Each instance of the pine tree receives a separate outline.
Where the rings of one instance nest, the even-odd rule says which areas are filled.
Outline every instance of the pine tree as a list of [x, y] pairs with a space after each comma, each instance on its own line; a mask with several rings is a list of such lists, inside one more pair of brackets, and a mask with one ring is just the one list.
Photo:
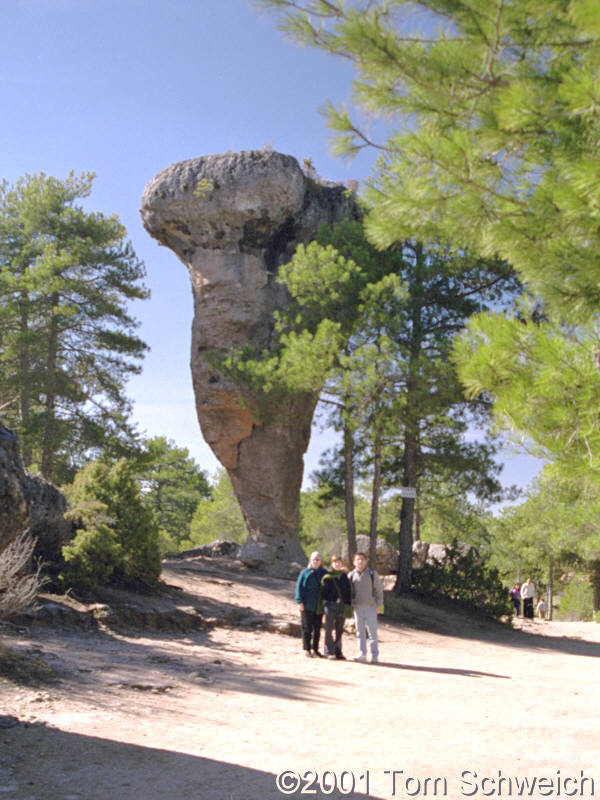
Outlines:
[[0, 407], [4, 420], [21, 435], [25, 465], [37, 464], [44, 477], [58, 481], [69, 479], [84, 456], [131, 442], [133, 434], [127, 419], [130, 406], [123, 389], [129, 375], [139, 372], [138, 362], [148, 347], [134, 334], [137, 324], [128, 309], [130, 301], [149, 297], [143, 283], [144, 267], [125, 238], [126, 232], [116, 217], [86, 211], [75, 201], [90, 196], [93, 174], [71, 175], [63, 181], [41, 174], [22, 178], [11, 188], [5, 181], [0, 188]]
[[144, 501], [152, 510], [159, 526], [161, 538], [161, 547], [164, 552], [177, 552], [182, 541], [190, 536], [190, 523], [201, 500], [211, 497], [211, 491], [206, 472], [200, 468], [190, 456], [187, 448], [180, 447], [165, 437], [154, 437], [144, 442], [136, 470], [142, 489]]
[[282, 29], [294, 40], [350, 60], [355, 68], [353, 100], [357, 108], [386, 121], [382, 142], [374, 143], [355, 112], [329, 105], [327, 122], [335, 133], [338, 152], [352, 153], [375, 144], [381, 154], [366, 196], [372, 209], [365, 223], [369, 238], [381, 247], [410, 238], [431, 247], [443, 241], [456, 251], [468, 251], [482, 258], [498, 257], [513, 265], [526, 287], [542, 304], [549, 326], [540, 328], [536, 316], [507, 320], [495, 314], [475, 320], [468, 344], [459, 348], [455, 356], [472, 396], [494, 401], [497, 421], [540, 454], [556, 460], [564, 472], [598, 471], [598, 340], [593, 326], [600, 301], [600, 250], [597, 233], [600, 214], [600, 164], [597, 153], [600, 113], [598, 73], [600, 66], [600, 13], [594, 0], [469, 0], [258, 0], [257, 4], [278, 12]]
[[484, 393], [494, 401], [494, 413], [499, 425], [512, 431], [516, 441], [525, 441], [530, 451], [557, 464], [566, 475], [588, 475], [600, 481], [600, 428], [597, 411], [600, 401], [600, 374], [590, 353], [597, 347], [597, 333], [589, 326], [574, 327], [531, 318], [529, 314], [522, 313], [518, 316], [508, 317], [486, 314], [477, 315], [456, 345], [454, 357], [459, 366], [459, 374], [472, 397]]
[[86, 589], [112, 583], [135, 587], [154, 587], [160, 576], [159, 528], [153, 512], [144, 501], [135, 473], [135, 464], [123, 458], [115, 463], [89, 462], [76, 475], [72, 484], [64, 487], [71, 507], [70, 514], [78, 529], [74, 540], [62, 549], [66, 564], [64, 576], [68, 584]]
[[247, 534], [247, 529], [228, 474], [224, 469], [220, 469], [214, 477], [210, 496], [199, 501], [190, 524], [189, 538], [182, 543], [182, 547], [191, 548], [209, 543], [215, 540], [222, 539], [242, 542]]
[[563, 470], [549, 463], [528, 489], [526, 501], [517, 506], [506, 507], [499, 518], [492, 523], [491, 547], [493, 560], [503, 574], [511, 580], [520, 580], [531, 574], [537, 583], [547, 588], [550, 611], [555, 588], [554, 581], [555, 575], [576, 570], [587, 574], [593, 593], [594, 611], [600, 607], [600, 529], [598, 522], [600, 496], [597, 481], [585, 476], [573, 474], [566, 476]]
[[[331, 421], [344, 435], [344, 478], [349, 534], [356, 533], [353, 518], [353, 485], [357, 449], [369, 467], [372, 483], [370, 535], [374, 545], [385, 469], [388, 484], [417, 488], [421, 478], [460, 451], [462, 466], [468, 461], [462, 439], [470, 423], [487, 410], [479, 401], [467, 402], [449, 357], [453, 337], [463, 328], [470, 315], [492, 303], [504, 303], [518, 287], [511, 269], [501, 262], [484, 263], [465, 254], [459, 257], [439, 248], [430, 252], [409, 241], [380, 252], [366, 240], [361, 224], [348, 222], [319, 231], [318, 241], [298, 250], [290, 263], [280, 269], [279, 278], [291, 294], [291, 305], [278, 319], [279, 350], [261, 354], [243, 353], [229, 361], [240, 377], [275, 392], [300, 391], [321, 392], [322, 400], [335, 410]], [[414, 513], [414, 498], [405, 498], [400, 512], [398, 591], [407, 591], [410, 585]], [[479, 445], [486, 452], [469, 453], [470, 464], [486, 470], [491, 494], [500, 490], [493, 476], [493, 445]], [[356, 546], [349, 535], [349, 547]]]
[[[594, 313], [600, 303], [600, 250], [597, 233], [600, 216], [600, 163], [596, 155], [600, 121], [600, 88], [597, 78], [600, 61], [600, 13], [594, 0], [470, 0], [258, 0], [257, 4], [278, 12], [282, 29], [293, 39], [351, 61], [355, 69], [353, 100], [357, 106], [389, 123], [369, 198], [374, 208], [367, 224], [370, 237], [381, 246], [412, 238], [428, 245], [445, 241], [486, 258], [498, 256], [513, 265], [531, 288], [568, 314]], [[329, 106], [328, 120], [340, 152], [353, 153], [372, 144], [368, 133], [346, 108]]]

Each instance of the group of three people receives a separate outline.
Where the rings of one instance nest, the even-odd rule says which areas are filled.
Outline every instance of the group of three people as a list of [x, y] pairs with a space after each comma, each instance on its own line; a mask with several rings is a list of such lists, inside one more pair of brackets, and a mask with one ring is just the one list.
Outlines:
[[353, 613], [356, 627], [358, 653], [354, 660], [363, 662], [367, 660], [367, 638], [369, 643], [371, 662], [377, 664], [379, 653], [377, 616], [383, 609], [383, 589], [379, 575], [368, 566], [368, 559], [364, 553], [358, 553], [353, 557], [354, 569], [347, 575], [341, 558], [336, 555], [332, 556], [329, 570], [325, 569], [320, 552], [313, 552], [309, 559], [308, 566], [299, 574], [296, 585], [295, 599], [300, 608], [303, 646], [306, 657], [322, 657], [319, 646], [323, 615], [325, 613], [325, 641], [324, 656], [333, 659], [345, 660], [342, 650], [342, 639], [345, 619]]

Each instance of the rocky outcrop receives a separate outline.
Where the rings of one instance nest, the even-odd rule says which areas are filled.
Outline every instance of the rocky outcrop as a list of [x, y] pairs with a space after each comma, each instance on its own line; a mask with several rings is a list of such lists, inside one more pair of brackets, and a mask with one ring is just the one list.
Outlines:
[[299, 242], [309, 242], [322, 224], [358, 214], [355, 201], [342, 186], [321, 183], [306, 176], [294, 158], [271, 151], [254, 151], [202, 157], [173, 165], [156, 176], [146, 187], [142, 200], [141, 217], [146, 230], [162, 244], [172, 249], [189, 270], [194, 300], [191, 364], [198, 419], [204, 437], [229, 473], [250, 534], [239, 555], [245, 564], [264, 568], [272, 574], [284, 576], [306, 563], [297, 536], [299, 500], [304, 454], [308, 445], [316, 395], [309, 394], [272, 401], [258, 415], [255, 398], [248, 388], [223, 375], [215, 366], [215, 355], [223, 355], [248, 345], [261, 352], [273, 345], [274, 313], [286, 306], [289, 297], [276, 279], [278, 267], [289, 260]]
[[216, 558], [225, 556], [230, 557], [236, 557], [240, 549], [239, 543], [234, 541], [229, 540], [217, 539], [205, 545], [200, 546], [187, 550], [182, 551], [177, 554], [177, 558], [185, 558], [201, 556]]
[[[443, 564], [449, 559], [449, 555], [451, 548], [449, 545], [416, 541], [412, 547], [412, 569], [419, 569], [426, 565], [439, 565]], [[458, 542], [456, 546], [456, 552], [461, 556], [467, 556], [472, 550], [476, 553], [471, 546], [463, 542]]]
[[[381, 575], [387, 575], [395, 573], [397, 569], [398, 554], [397, 551], [386, 539], [379, 537], [376, 541], [376, 553], [375, 564], [370, 565]], [[370, 540], [369, 536], [362, 534], [358, 534], [356, 538], [357, 544], [357, 552], [364, 552], [368, 557], [370, 546]], [[351, 568], [348, 555], [348, 543], [344, 542], [342, 546], [342, 559], [347, 566]]]
[[71, 536], [72, 532], [71, 524], [63, 517], [67, 507], [66, 499], [57, 488], [40, 476], [26, 471], [23, 466], [19, 451], [18, 437], [0, 424], [0, 552], [26, 528], [37, 541], [35, 555], [48, 562], [57, 564], [61, 558], [61, 549]]
[[30, 510], [28, 526], [31, 536], [37, 540], [35, 554], [44, 561], [54, 565], [62, 562], [62, 548], [73, 536], [72, 523], [63, 517], [68, 507], [66, 499], [62, 493], [51, 483], [38, 474], [26, 473], [27, 483], [27, 494]]
[[18, 439], [16, 435], [0, 424], [0, 553], [4, 550], [6, 546], [22, 532], [27, 525], [29, 517], [29, 504], [27, 498], [27, 480], [20, 457]]
[[[449, 546], [443, 544], [431, 543], [418, 540], [412, 544], [412, 569], [420, 569], [426, 565], [442, 564], [448, 560]], [[398, 552], [387, 540], [378, 537], [376, 545], [376, 558], [375, 569], [382, 575], [394, 574], [397, 570]], [[357, 552], [369, 553], [370, 540], [368, 536], [359, 533], [357, 537]], [[472, 550], [471, 546], [465, 543], [459, 542], [457, 548], [459, 555], [466, 555]], [[348, 558], [348, 545], [346, 541], [342, 546], [342, 558], [346, 565], [350, 566]]]

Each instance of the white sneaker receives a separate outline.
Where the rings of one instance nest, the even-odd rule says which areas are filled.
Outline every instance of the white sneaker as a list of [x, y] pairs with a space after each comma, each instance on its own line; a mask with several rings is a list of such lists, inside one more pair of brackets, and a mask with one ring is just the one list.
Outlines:
[[367, 661], [366, 656], [361, 654], [361, 655], [355, 657], [354, 660], [355, 662], [359, 662], [364, 663]]
[[378, 664], [379, 662], [378, 657], [371, 657], [371, 663], [374, 664]]

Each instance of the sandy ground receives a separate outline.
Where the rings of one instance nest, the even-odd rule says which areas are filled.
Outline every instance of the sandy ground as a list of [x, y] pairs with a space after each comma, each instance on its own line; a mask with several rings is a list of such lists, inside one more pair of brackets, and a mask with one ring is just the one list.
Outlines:
[[[405, 621], [380, 621], [381, 663], [377, 665], [304, 658], [298, 637], [256, 629], [251, 621], [186, 633], [150, 633], [41, 627], [4, 637], [5, 645], [40, 656], [58, 672], [58, 680], [39, 687], [22, 687], [0, 679], [0, 792], [0, 796], [25, 800], [268, 800], [285, 797], [512, 797], [600, 797], [600, 626], [593, 623], [516, 623], [523, 629], [511, 630], [421, 608], [408, 606]], [[167, 564], [163, 577], [169, 584], [181, 586], [181, 602], [217, 617], [225, 610], [253, 608], [282, 623], [298, 621], [291, 582], [269, 580], [238, 570], [231, 573], [224, 562], [198, 559]], [[355, 655], [354, 637], [346, 635], [346, 655]], [[533, 793], [523, 782], [537, 780]]]

